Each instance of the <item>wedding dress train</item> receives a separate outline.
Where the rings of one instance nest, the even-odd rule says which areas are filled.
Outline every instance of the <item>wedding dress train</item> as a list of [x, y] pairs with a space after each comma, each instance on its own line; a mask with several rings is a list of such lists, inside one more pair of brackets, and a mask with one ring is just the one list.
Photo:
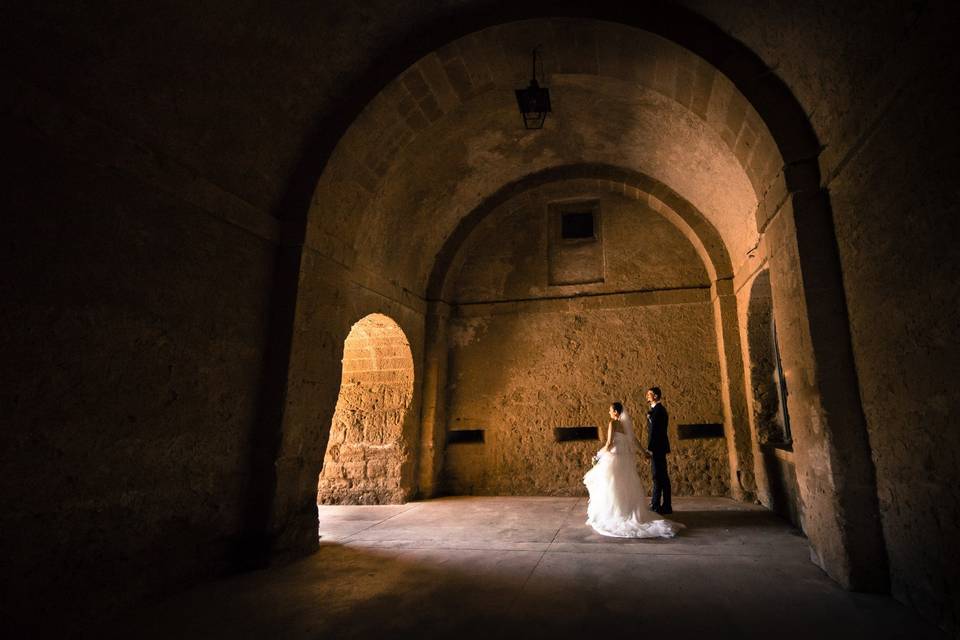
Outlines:
[[582, 478], [589, 492], [589, 498], [586, 523], [599, 533], [606, 536], [631, 538], [674, 537], [685, 525], [664, 518], [647, 507], [648, 498], [642, 486], [636, 470], [636, 450], [631, 418], [625, 412], [619, 417], [625, 433], [614, 431], [611, 452], [599, 452], [597, 462]]

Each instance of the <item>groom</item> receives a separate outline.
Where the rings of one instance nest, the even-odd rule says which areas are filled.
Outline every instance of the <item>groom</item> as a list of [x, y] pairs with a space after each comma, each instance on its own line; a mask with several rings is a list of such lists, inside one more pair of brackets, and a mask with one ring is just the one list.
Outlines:
[[651, 510], [663, 515], [672, 514], [671, 499], [671, 487], [668, 475], [666, 456], [670, 451], [667, 428], [669, 419], [667, 411], [660, 401], [662, 393], [659, 387], [653, 386], [646, 391], [646, 399], [650, 406], [647, 416], [648, 432], [647, 457], [651, 459], [651, 464], [653, 479], [652, 500], [650, 506]]

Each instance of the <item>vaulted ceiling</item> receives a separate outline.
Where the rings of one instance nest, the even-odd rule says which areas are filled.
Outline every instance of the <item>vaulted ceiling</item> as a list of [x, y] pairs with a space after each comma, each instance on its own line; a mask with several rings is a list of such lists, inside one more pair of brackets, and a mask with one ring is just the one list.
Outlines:
[[[676, 192], [702, 214], [723, 241], [735, 269], [757, 241], [756, 204], [783, 166], [777, 147], [762, 120], [729, 80], [701, 58], [654, 34], [618, 24], [588, 20], [556, 19], [511, 23], [472, 34], [426, 56], [389, 84], [366, 108], [341, 139], [318, 184], [309, 217], [308, 239], [320, 247], [341, 243], [350, 247], [349, 259], [369, 269], [388, 271], [401, 285], [422, 294], [436, 255], [462, 219], [505, 185], [551, 168], [580, 164], [600, 164], [642, 174]], [[530, 52], [546, 34], [557, 48], [544, 54], [543, 69], [554, 109], [543, 130], [524, 130], [512, 91], [529, 81]]]

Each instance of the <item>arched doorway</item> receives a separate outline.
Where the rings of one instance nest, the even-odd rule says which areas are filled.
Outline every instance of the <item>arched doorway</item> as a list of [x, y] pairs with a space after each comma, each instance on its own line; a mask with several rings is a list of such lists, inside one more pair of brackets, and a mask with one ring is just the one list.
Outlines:
[[380, 504], [402, 502], [408, 490], [404, 479], [408, 448], [403, 437], [406, 415], [413, 396], [414, 382], [414, 365], [409, 343], [402, 329], [389, 317], [379, 314], [370, 314], [353, 325], [345, 341], [340, 389], [318, 485], [317, 501], [321, 504]]
[[[746, 424], [742, 340], [737, 323], [738, 286], [750, 271], [755, 249], [762, 246], [769, 264], [797, 441], [802, 444], [796, 468], [815, 560], [845, 586], [883, 590], [887, 584], [872, 465], [852, 360], [838, 256], [832, 229], [829, 194], [821, 187], [817, 157], [821, 148], [801, 107], [777, 77], [753, 53], [692, 16], [668, 14], [648, 21], [616, 12], [601, 24], [585, 24], [581, 18], [504, 22], [495, 27], [460, 22], [455, 31], [482, 29], [460, 41], [447, 31], [442, 46], [424, 57], [406, 52], [392, 80], [385, 66], [370, 81], [375, 98], [351, 108], [328, 129], [338, 139], [319, 141], [300, 168], [312, 178], [323, 167], [301, 230], [306, 259], [289, 261], [297, 270], [296, 309], [289, 318], [295, 330], [290, 352], [327, 336], [320, 323], [311, 324], [315, 310], [335, 297], [348, 306], [371, 293], [425, 316], [425, 381], [443, 380], [446, 301], [428, 295], [432, 264], [461, 219], [503, 185], [566, 163], [613, 163], [652, 176], [693, 204], [716, 228], [734, 261], [733, 273], [711, 278], [710, 293], [718, 332], [724, 423]], [[518, 63], [545, 32], [570, 33], [553, 64], [552, 86], [564, 92], [566, 107], [536, 139], [507, 127], [516, 117], [509, 97], [523, 79]], [[290, 401], [299, 411], [287, 420], [277, 458], [290, 466], [290, 474], [277, 480], [277, 503], [289, 499], [303, 506], [296, 472], [300, 459], [317, 459], [302, 449], [300, 414], [329, 415], [316, 394], [305, 393]], [[424, 386], [424, 433], [440, 434], [444, 419], [444, 385]], [[738, 457], [736, 497], [750, 499], [753, 465], [746, 464], [751, 444], [741, 438], [730, 451]], [[287, 373], [297, 381], [322, 378], [323, 368], [295, 361]], [[443, 450], [437, 436], [422, 438], [422, 449]], [[286, 528], [286, 505], [273, 518], [271, 527]], [[595, 119], [597, 100], [618, 117]], [[823, 464], [843, 456], [844, 465]]]

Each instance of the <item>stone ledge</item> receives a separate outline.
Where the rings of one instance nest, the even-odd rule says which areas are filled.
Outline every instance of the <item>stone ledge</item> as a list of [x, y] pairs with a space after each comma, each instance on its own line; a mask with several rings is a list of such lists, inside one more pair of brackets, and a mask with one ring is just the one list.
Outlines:
[[612, 309], [645, 306], [657, 306], [706, 303], [710, 301], [710, 287], [693, 287], [680, 289], [617, 292], [587, 295], [574, 295], [557, 298], [546, 297], [521, 300], [512, 300], [473, 302], [452, 305], [454, 317], [468, 317], [525, 313], [539, 313], [570, 312], [591, 309]]

